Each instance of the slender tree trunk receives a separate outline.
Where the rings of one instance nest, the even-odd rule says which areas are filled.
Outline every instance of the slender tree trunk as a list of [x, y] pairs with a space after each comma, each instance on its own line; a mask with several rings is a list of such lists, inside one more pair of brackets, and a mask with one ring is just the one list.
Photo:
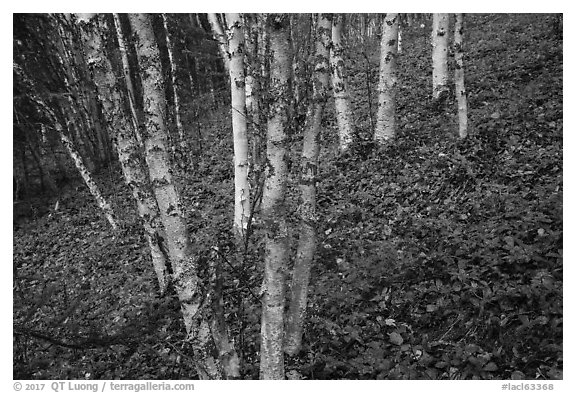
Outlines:
[[465, 85], [463, 54], [463, 30], [464, 14], [460, 13], [456, 14], [456, 18], [454, 34], [454, 48], [456, 65], [455, 68], [455, 88], [458, 108], [459, 130], [459, 134], [460, 138], [466, 138], [468, 134], [467, 100]]
[[128, 98], [131, 115], [131, 120], [136, 137], [139, 144], [142, 144], [142, 138], [139, 127], [140, 121], [136, 110], [135, 93], [131, 76], [128, 55], [128, 46], [123, 33], [120, 20], [120, 14], [114, 13], [113, 15], [120, 52], [123, 70], [124, 80], [125, 81]]
[[228, 24], [227, 29], [228, 42], [226, 46], [228, 51], [227, 56], [229, 60], [228, 66], [230, 79], [231, 93], [232, 120], [234, 151], [235, 208], [233, 228], [238, 244], [243, 244], [251, 215], [250, 192], [248, 178], [248, 151], [249, 147], [247, 134], [245, 81], [244, 60], [245, 44], [242, 20], [239, 14], [233, 13], [227, 13], [226, 18]]
[[224, 64], [226, 70], [228, 71], [229, 67], [228, 48], [228, 41], [225, 33], [217, 14], [213, 13], [208, 13], [208, 19], [210, 24], [212, 28], [214, 39], [219, 43], [218, 47], [220, 51]]
[[330, 69], [329, 60], [329, 52], [331, 25], [329, 20], [320, 13], [317, 28], [316, 39], [315, 66], [312, 78], [313, 92], [312, 102], [307, 113], [302, 154], [300, 178], [301, 204], [298, 209], [300, 214], [300, 227], [297, 253], [292, 275], [289, 310], [287, 316], [285, 344], [285, 352], [291, 355], [298, 353], [301, 347], [304, 315], [306, 308], [311, 266], [317, 248], [317, 221], [316, 202], [318, 171], [319, 138], [322, 116], [328, 98]]
[[70, 156], [73, 160], [79, 172], [97, 203], [104, 213], [108, 221], [114, 230], [116, 230], [117, 226], [114, 212], [106, 200], [105, 200], [96, 184], [92, 179], [92, 176], [85, 166], [81, 157], [76, 150], [72, 141], [65, 135], [61, 125], [56, 122], [56, 127], [62, 142], [66, 148]]
[[288, 168], [287, 163], [286, 131], [288, 124], [288, 113], [290, 102], [289, 93], [291, 66], [289, 16], [285, 14], [273, 14], [268, 16], [268, 24], [270, 28], [270, 40], [271, 62], [270, 110], [268, 120], [267, 147], [267, 164], [262, 208], [266, 236], [265, 259], [262, 305], [260, 366], [260, 379], [285, 379], [283, 348], [284, 331], [285, 277], [289, 253], [288, 233], [284, 200], [285, 196]]
[[171, 74], [172, 89], [174, 100], [174, 110], [176, 126], [179, 137], [179, 143], [182, 150], [186, 153], [187, 147], [181, 116], [181, 109], [177, 76], [177, 67], [174, 55], [174, 49], [168, 24], [168, 19], [167, 14], [163, 13], [162, 16], [166, 39], [166, 43], [168, 52]]
[[[258, 26], [254, 17], [244, 13], [245, 26], [246, 58], [245, 56], [246, 72], [246, 110], [248, 119], [251, 125], [252, 135], [252, 162], [254, 186], [252, 189], [256, 190], [259, 186], [263, 164], [265, 133], [263, 126], [261, 111], [260, 78], [260, 64], [258, 54], [260, 47], [258, 40]], [[258, 201], [253, 199], [253, 209]], [[252, 195], [254, 199], [257, 196]]]
[[342, 152], [348, 149], [353, 140], [353, 121], [349, 101], [349, 92], [345, 77], [343, 54], [343, 48], [341, 40], [341, 18], [336, 15], [332, 15], [332, 48], [330, 52], [330, 60], [332, 72], [332, 82], [335, 101], [336, 114], [339, 132], [339, 147]]
[[401, 54], [403, 50], [403, 43], [402, 39], [403, 31], [403, 27], [404, 19], [406, 14], [398, 14], [398, 26], [397, 53]]
[[396, 129], [395, 117], [396, 107], [396, 87], [397, 81], [396, 66], [398, 31], [398, 14], [392, 13], [388, 13], [383, 20], [382, 25], [382, 33], [380, 49], [380, 71], [378, 89], [378, 106], [377, 123], [374, 137], [375, 141], [382, 144], [395, 137]]
[[198, 265], [193, 255], [188, 232], [181, 206], [181, 199], [172, 176], [167, 147], [167, 132], [164, 120], [165, 99], [164, 95], [162, 70], [160, 68], [159, 50], [155, 41], [151, 22], [147, 14], [128, 14], [135, 38], [138, 60], [141, 68], [143, 94], [146, 98], [144, 102], [145, 122], [144, 146], [152, 184], [160, 212], [160, 216], [165, 229], [168, 251], [174, 273], [173, 280], [180, 302], [188, 337], [194, 349], [194, 357], [199, 378], [204, 379], [221, 379], [223, 375], [219, 359], [213, 355], [216, 349], [210, 333], [208, 321], [203, 316], [203, 304], [206, 294], [198, 275]]
[[158, 207], [151, 192], [151, 187], [145, 172], [145, 165], [140, 156], [138, 146], [132, 126], [124, 109], [122, 93], [118, 81], [113, 72], [112, 66], [104, 51], [104, 45], [100, 34], [106, 30], [96, 14], [79, 14], [79, 19], [83, 35], [88, 61], [93, 70], [92, 74], [103, 106], [104, 114], [107, 121], [107, 129], [116, 140], [118, 155], [126, 183], [131, 189], [137, 205], [139, 215], [142, 220], [151, 254], [153, 267], [157, 277], [161, 294], [165, 293], [169, 280], [166, 255], [161, 251], [159, 230], [161, 229]]
[[442, 14], [434, 13], [433, 16], [432, 41], [432, 50], [433, 72], [432, 78], [433, 82], [433, 89], [432, 96], [434, 100], [443, 101], [447, 98], [449, 92], [448, 83], [448, 65], [447, 61], [448, 57], [448, 31], [449, 27], [448, 22], [448, 14]]

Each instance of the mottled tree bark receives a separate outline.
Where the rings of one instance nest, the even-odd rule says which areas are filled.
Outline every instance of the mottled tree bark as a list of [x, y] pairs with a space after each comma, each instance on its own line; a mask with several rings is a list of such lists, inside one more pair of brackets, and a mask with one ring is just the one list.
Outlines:
[[316, 202], [318, 171], [319, 138], [322, 116], [329, 94], [329, 76], [330, 72], [329, 59], [329, 52], [331, 25], [330, 21], [320, 13], [318, 20], [316, 36], [315, 65], [314, 71], [312, 76], [313, 92], [312, 102], [308, 109], [305, 128], [301, 164], [300, 181], [301, 203], [298, 209], [300, 214], [300, 227], [297, 253], [292, 274], [289, 311], [287, 317], [285, 344], [285, 352], [291, 355], [296, 354], [301, 348], [303, 324], [307, 302], [307, 297], [310, 278], [310, 272], [317, 245], [317, 226], [318, 218], [316, 210]]
[[244, 63], [245, 44], [242, 20], [239, 14], [233, 13], [226, 14], [228, 43], [226, 44], [231, 90], [232, 123], [233, 133], [234, 155], [235, 207], [233, 229], [238, 243], [243, 245], [251, 214], [250, 192], [248, 178], [248, 148], [249, 150], [247, 131], [246, 108], [245, 76]]
[[138, 143], [142, 144], [142, 138], [140, 134], [139, 124], [140, 124], [139, 118], [136, 110], [135, 93], [130, 72], [130, 69], [128, 57], [128, 46], [121, 28], [120, 16], [116, 13], [113, 14], [119, 48], [121, 57], [124, 80], [126, 87], [128, 98], [131, 115], [131, 119], [136, 138]]
[[167, 14], [163, 13], [162, 16], [166, 40], [171, 73], [171, 80], [174, 103], [174, 109], [175, 121], [178, 134], [180, 147], [184, 153], [187, 151], [187, 146], [182, 123], [181, 116], [182, 109], [181, 109], [179, 93], [179, 87], [177, 77], [177, 66], [174, 54], [174, 48], [168, 24], [168, 19]]
[[458, 13], [460, 14], [456, 14], [456, 18], [454, 34], [454, 48], [456, 65], [455, 68], [455, 89], [458, 108], [459, 134], [460, 138], [466, 138], [468, 134], [467, 98], [466, 94], [464, 73], [463, 52], [463, 26], [464, 14]]
[[330, 53], [330, 61], [332, 73], [332, 78], [333, 92], [335, 101], [336, 115], [339, 133], [339, 143], [340, 151], [344, 152], [348, 149], [353, 140], [353, 122], [349, 99], [349, 92], [345, 76], [343, 53], [344, 49], [342, 44], [341, 33], [342, 27], [341, 18], [336, 15], [332, 15], [332, 45]]
[[56, 123], [56, 128], [60, 136], [62, 142], [66, 148], [75, 165], [101, 210], [104, 212], [105, 216], [112, 227], [115, 231], [117, 227], [115, 215], [111, 207], [106, 200], [105, 200], [96, 184], [92, 179], [91, 175], [84, 164], [82, 158], [77, 151], [73, 143], [65, 134], [60, 123]]
[[146, 158], [149, 169], [150, 178], [160, 212], [160, 216], [165, 230], [169, 256], [173, 267], [173, 280], [180, 302], [188, 337], [192, 344], [196, 369], [200, 379], [221, 379], [223, 375], [219, 359], [214, 356], [216, 349], [212, 339], [208, 322], [203, 316], [203, 305], [206, 294], [198, 275], [198, 264], [192, 253], [191, 245], [181, 205], [181, 199], [171, 172], [167, 147], [167, 130], [164, 122], [165, 112], [164, 82], [160, 65], [159, 51], [154, 39], [154, 34], [149, 16], [145, 14], [130, 14], [129, 19], [134, 33], [136, 50], [141, 71], [144, 99], [145, 129], [143, 135]]
[[289, 250], [288, 233], [285, 206], [284, 202], [288, 170], [287, 161], [286, 133], [290, 100], [289, 95], [291, 67], [289, 16], [285, 14], [273, 14], [268, 16], [268, 22], [270, 38], [271, 66], [270, 73], [271, 83], [269, 91], [270, 102], [267, 135], [267, 154], [268, 164], [266, 168], [262, 210], [266, 240], [265, 251], [265, 265], [263, 286], [261, 329], [260, 371], [260, 379], [285, 379], [283, 348], [284, 331], [285, 277]]
[[433, 73], [432, 77], [433, 85], [432, 97], [436, 100], [442, 101], [447, 98], [449, 92], [448, 83], [448, 67], [447, 63], [448, 53], [448, 14], [441, 14], [435, 13], [433, 15], [432, 40], [432, 51]]
[[396, 131], [395, 113], [396, 111], [396, 86], [397, 82], [396, 67], [396, 62], [398, 43], [398, 14], [394, 13], [388, 13], [383, 20], [382, 25], [382, 33], [380, 49], [380, 66], [378, 90], [378, 108], [376, 129], [374, 135], [375, 141], [381, 144], [395, 137]]
[[128, 121], [128, 117], [124, 110], [122, 91], [116, 77], [113, 72], [112, 66], [104, 51], [103, 41], [100, 34], [106, 30], [96, 14], [78, 14], [83, 34], [88, 63], [102, 103], [108, 130], [116, 140], [118, 156], [126, 182], [131, 189], [137, 205], [138, 212], [144, 227], [151, 254], [153, 266], [157, 277], [161, 295], [165, 292], [169, 280], [166, 257], [160, 247], [160, 237], [159, 233], [160, 227], [158, 206], [151, 192], [151, 187], [145, 171], [145, 164], [141, 159], [132, 123]]

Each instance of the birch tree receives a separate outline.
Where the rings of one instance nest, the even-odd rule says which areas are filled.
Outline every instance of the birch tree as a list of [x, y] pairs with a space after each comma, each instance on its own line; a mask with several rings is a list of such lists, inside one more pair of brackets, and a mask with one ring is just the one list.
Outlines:
[[465, 85], [463, 54], [463, 30], [464, 14], [458, 13], [456, 15], [456, 19], [454, 33], [454, 49], [456, 65], [455, 66], [455, 89], [458, 109], [459, 131], [460, 138], [465, 138], [468, 134], [467, 100]]
[[245, 77], [244, 62], [245, 44], [243, 26], [240, 14], [230, 13], [226, 15], [228, 37], [227, 50], [231, 91], [232, 121], [234, 150], [235, 196], [234, 232], [239, 242], [245, 238], [251, 213], [250, 194], [248, 178], [248, 169], [249, 165], [248, 156], [248, 142], [247, 131]]
[[161, 294], [166, 290], [169, 280], [166, 257], [159, 244], [162, 238], [158, 207], [151, 191], [151, 187], [145, 171], [145, 164], [140, 157], [138, 145], [133, 126], [124, 110], [124, 101], [118, 78], [114, 75], [111, 63], [104, 51], [103, 41], [100, 33], [106, 30], [99, 17], [95, 14], [78, 14], [81, 26], [86, 50], [88, 66], [92, 69], [92, 74], [103, 108], [108, 130], [116, 140], [117, 152], [125, 180], [131, 190], [137, 205], [138, 212], [143, 224]]
[[75, 165], [94, 198], [110, 224], [115, 231], [117, 227], [115, 215], [109, 203], [105, 200], [96, 184], [92, 179], [92, 177], [85, 165], [82, 158], [76, 149], [72, 141], [64, 133], [62, 125], [58, 122], [54, 123], [63, 144], [67, 150]]
[[332, 74], [332, 78], [333, 92], [335, 101], [336, 115], [339, 132], [339, 146], [341, 151], [346, 151], [353, 140], [353, 123], [352, 114], [350, 108], [348, 87], [345, 78], [345, 72], [343, 56], [342, 33], [342, 21], [340, 16], [332, 15], [332, 42], [330, 54], [330, 62]]
[[[75, 166], [96, 202], [114, 231], [118, 226], [116, 220], [116, 216], [111, 206], [103, 196], [99, 188], [92, 178], [92, 175], [86, 166], [82, 157], [79, 153], [73, 142], [65, 133], [62, 124], [71, 124], [62, 116], [65, 120], [61, 120], [56, 113], [41, 97], [33, 80], [27, 75], [19, 64], [13, 63], [13, 69], [17, 78], [20, 78], [23, 84], [29, 87], [30, 92], [29, 96], [32, 101], [40, 112], [44, 113], [48, 120], [52, 122], [54, 128], [57, 132], [60, 140], [66, 149], [69, 155], [74, 162]], [[65, 109], [61, 109], [62, 114], [69, 113]]]
[[163, 87], [164, 83], [160, 66], [159, 51], [155, 41], [151, 22], [147, 14], [130, 14], [129, 18], [134, 34], [137, 55], [141, 70], [145, 120], [144, 145], [151, 183], [160, 212], [160, 217], [164, 227], [169, 255], [173, 269], [173, 282], [179, 298], [188, 337], [193, 346], [195, 365], [200, 379], [217, 379], [237, 373], [236, 361], [229, 362], [236, 355], [231, 353], [223, 354], [220, 348], [216, 348], [210, 329], [209, 319], [214, 316], [208, 314], [204, 306], [207, 293], [198, 275], [199, 268], [197, 259], [193, 255], [188, 232], [181, 205], [181, 199], [172, 176], [169, 165], [164, 108], [165, 102]]
[[140, 124], [138, 115], [136, 110], [135, 93], [130, 72], [127, 43], [124, 35], [122, 31], [121, 23], [119, 14], [115, 13], [113, 14], [116, 33], [119, 46], [121, 60], [124, 79], [127, 91], [128, 99], [133, 127], [135, 131], [135, 135], [139, 143], [142, 143], [142, 138], [140, 134], [139, 125]]
[[317, 228], [318, 216], [316, 210], [316, 201], [318, 174], [318, 156], [320, 147], [318, 141], [323, 112], [329, 95], [329, 77], [330, 73], [329, 54], [331, 25], [330, 21], [325, 15], [319, 14], [316, 33], [315, 52], [315, 63], [312, 77], [313, 97], [306, 116], [300, 174], [300, 181], [301, 203], [298, 209], [300, 216], [300, 227], [297, 253], [292, 274], [289, 310], [287, 316], [285, 344], [285, 352], [291, 355], [296, 354], [300, 350], [302, 338], [303, 322], [306, 308], [311, 266], [317, 248]]
[[262, 302], [261, 333], [260, 366], [260, 379], [285, 379], [283, 348], [284, 331], [285, 277], [289, 253], [288, 233], [284, 200], [288, 173], [286, 144], [290, 98], [291, 52], [289, 22], [289, 16], [285, 14], [273, 14], [268, 16], [268, 23], [270, 39], [270, 79], [271, 83], [269, 91], [270, 101], [267, 132], [267, 156], [268, 164], [266, 168], [262, 210], [266, 242], [265, 249], [265, 260]]
[[179, 143], [181, 148], [185, 153], [187, 146], [182, 123], [181, 116], [182, 109], [181, 108], [179, 93], [179, 87], [177, 77], [177, 67], [174, 55], [174, 48], [168, 23], [168, 15], [163, 12], [162, 17], [168, 54], [168, 58], [170, 66], [172, 91], [174, 103], [174, 113], [176, 126], [179, 137]]
[[448, 14], [433, 13], [432, 40], [432, 54], [433, 70], [432, 79], [433, 85], [432, 96], [436, 101], [442, 101], [446, 98], [449, 92], [448, 83], [448, 37], [449, 21]]
[[382, 144], [395, 137], [396, 129], [395, 115], [396, 109], [396, 86], [397, 82], [396, 67], [396, 62], [398, 43], [399, 14], [393, 13], [387, 13], [382, 22], [382, 32], [380, 50], [380, 66], [378, 90], [378, 103], [377, 122], [374, 137], [375, 141]]

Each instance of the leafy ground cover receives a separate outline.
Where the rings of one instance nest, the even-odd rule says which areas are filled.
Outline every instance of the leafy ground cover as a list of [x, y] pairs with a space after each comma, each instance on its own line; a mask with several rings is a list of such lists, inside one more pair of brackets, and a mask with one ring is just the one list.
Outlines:
[[[359, 142], [345, 155], [336, 154], [334, 123], [329, 114], [322, 135], [319, 248], [312, 276], [309, 311], [302, 355], [287, 359], [288, 372], [305, 379], [510, 379], [562, 379], [563, 282], [562, 267], [562, 41], [554, 33], [550, 15], [469, 15], [466, 60], [472, 134], [465, 142], [454, 138], [455, 102], [438, 109], [429, 100], [431, 74], [428, 35], [430, 27], [411, 26], [404, 31], [404, 50], [399, 59], [398, 140], [382, 149], [371, 144], [366, 81], [376, 86], [378, 67], [374, 49], [365, 57], [359, 48], [350, 52], [351, 80]], [[20, 221], [14, 232], [14, 378], [71, 379], [113, 378], [188, 379], [195, 376], [175, 296], [157, 297], [150, 259], [129, 193], [121, 181], [118, 167], [97, 178], [124, 223], [120, 232], [112, 234], [83, 185], [70, 185], [58, 196], [27, 201], [32, 217]], [[227, 317], [244, 361], [243, 377], [258, 378], [259, 310], [256, 295], [261, 279], [262, 248], [257, 224], [246, 256], [233, 254], [230, 228], [233, 206], [232, 145], [228, 111], [222, 108], [193, 123], [201, 127], [204, 150], [195, 168], [179, 175], [198, 258], [219, 258], [225, 271]], [[291, 187], [287, 195], [294, 241], [297, 235], [297, 167], [300, 136], [294, 135]], [[210, 253], [211, 246], [218, 246], [221, 254]]]

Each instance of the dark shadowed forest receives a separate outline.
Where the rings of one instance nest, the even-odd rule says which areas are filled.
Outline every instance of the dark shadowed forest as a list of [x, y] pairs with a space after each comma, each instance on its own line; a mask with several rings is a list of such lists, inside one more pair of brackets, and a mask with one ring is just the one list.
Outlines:
[[[486, 379], [562, 380], [563, 376], [563, 22], [561, 14], [13, 14], [13, 378], [18, 379]], [[444, 55], [444, 78], [435, 63]], [[444, 37], [444, 53], [434, 52]]]

